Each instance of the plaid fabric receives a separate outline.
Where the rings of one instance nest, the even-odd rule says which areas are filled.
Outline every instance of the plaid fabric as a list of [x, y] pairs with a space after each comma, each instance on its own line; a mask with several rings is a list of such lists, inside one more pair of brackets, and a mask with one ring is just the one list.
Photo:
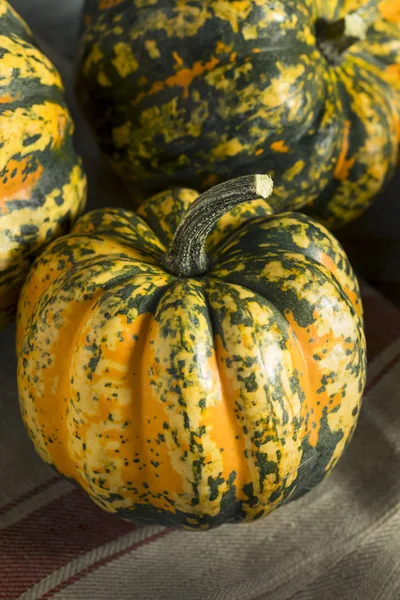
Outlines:
[[37, 457], [20, 421], [15, 383], [14, 330], [10, 327], [0, 338], [1, 365], [0, 370], [1, 401], [0, 406], [0, 600], [50, 600], [133, 600], [149, 599], [172, 600], [334, 600], [390, 600], [400, 598], [400, 355], [400, 312], [380, 295], [364, 285], [363, 292], [369, 353], [369, 378], [359, 425], [351, 445], [330, 477], [309, 495], [280, 509], [262, 521], [253, 524], [225, 526], [207, 533], [186, 533], [155, 526], [135, 527], [101, 511], [75, 486], [59, 477]]

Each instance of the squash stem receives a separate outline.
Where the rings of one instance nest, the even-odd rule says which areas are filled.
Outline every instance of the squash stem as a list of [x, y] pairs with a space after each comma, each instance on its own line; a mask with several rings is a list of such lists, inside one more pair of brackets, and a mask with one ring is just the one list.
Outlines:
[[209, 267], [209, 260], [205, 248], [207, 237], [215, 227], [222, 216], [237, 205], [262, 198], [266, 199], [271, 195], [273, 187], [272, 179], [267, 175], [250, 175], [239, 177], [217, 185], [200, 195], [187, 211], [177, 228], [170, 248], [164, 257], [163, 264], [167, 271], [179, 277], [191, 277], [205, 274]]
[[360, 40], [365, 39], [368, 25], [357, 13], [352, 13], [337, 21], [333, 22], [329, 22], [324, 19], [318, 19], [316, 23], [316, 35], [319, 47], [322, 53], [330, 64], [335, 65], [340, 63], [343, 53], [352, 45]]

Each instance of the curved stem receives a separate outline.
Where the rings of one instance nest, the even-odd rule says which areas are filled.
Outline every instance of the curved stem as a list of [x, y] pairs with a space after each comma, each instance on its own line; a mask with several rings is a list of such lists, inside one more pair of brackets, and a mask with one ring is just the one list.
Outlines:
[[339, 63], [343, 53], [352, 45], [360, 40], [365, 39], [368, 25], [357, 13], [351, 13], [340, 20], [333, 22], [329, 22], [323, 19], [318, 19], [316, 23], [316, 34], [319, 48], [330, 64], [334, 65]]
[[267, 175], [250, 175], [236, 178], [213, 187], [198, 197], [196, 201], [189, 208], [178, 226], [171, 246], [163, 260], [163, 264], [167, 271], [179, 277], [185, 277], [203, 275], [208, 269], [209, 261], [205, 249], [206, 239], [223, 215], [239, 204], [262, 198], [266, 199], [271, 195], [273, 187], [272, 179]]

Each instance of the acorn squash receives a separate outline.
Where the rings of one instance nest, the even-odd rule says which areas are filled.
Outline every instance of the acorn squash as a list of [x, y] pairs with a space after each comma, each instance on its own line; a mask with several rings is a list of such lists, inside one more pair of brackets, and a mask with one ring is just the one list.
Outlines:
[[71, 234], [52, 242], [35, 262], [21, 294], [18, 317], [18, 381], [21, 410], [28, 431], [40, 456], [67, 477], [75, 480], [99, 506], [128, 520], [191, 529], [207, 529], [224, 523], [256, 520], [286, 502], [302, 495], [320, 482], [336, 463], [352, 436], [358, 417], [365, 378], [365, 345], [358, 285], [343, 249], [326, 229], [308, 216], [289, 212], [274, 215], [266, 199], [272, 188], [268, 176], [247, 176], [221, 184], [200, 195], [189, 188], [163, 192], [146, 201], [136, 214], [123, 209], [103, 209], [88, 213], [77, 221]]
[[81, 162], [73, 148], [73, 124], [65, 100], [63, 86], [58, 72], [37, 46], [28, 27], [5, 0], [0, 0], [0, 327], [10, 320], [15, 310], [18, 294], [29, 267], [32, 256], [45, 244], [57, 236], [68, 231], [73, 220], [83, 208], [86, 197], [86, 181]]
[[101, 147], [118, 173], [129, 183], [145, 187], [164, 189], [172, 185], [185, 185], [203, 190], [223, 180], [251, 173], [263, 172], [272, 175], [275, 185], [270, 203], [280, 209], [284, 200], [292, 210], [311, 203], [311, 213], [330, 227], [342, 225], [360, 215], [392, 175], [397, 161], [400, 124], [400, 15], [395, 0], [206, 0], [89, 0], [86, 5], [81, 57], [77, 87], [81, 102], [96, 132]]

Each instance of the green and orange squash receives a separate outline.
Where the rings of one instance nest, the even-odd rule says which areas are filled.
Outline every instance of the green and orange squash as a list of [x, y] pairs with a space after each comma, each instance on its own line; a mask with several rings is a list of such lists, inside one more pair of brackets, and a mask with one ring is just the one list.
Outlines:
[[87, 0], [77, 90], [103, 150], [116, 170], [134, 188], [164, 189], [173, 185], [184, 185], [203, 190], [228, 178], [259, 172], [271, 174], [275, 184], [271, 205], [281, 207], [284, 199], [291, 210], [311, 203], [311, 213], [330, 227], [342, 225], [359, 216], [369, 205], [391, 176], [397, 163], [400, 122], [400, 11], [395, 0]]
[[335, 238], [320, 224], [305, 215], [289, 212], [275, 214], [267, 199], [272, 187], [268, 176], [249, 176], [223, 183], [202, 194], [183, 188], [160, 193], [145, 202], [136, 213], [116, 208], [93, 211], [79, 218], [70, 234], [51, 243], [34, 264], [21, 293], [18, 316], [18, 383], [21, 410], [26, 427], [40, 456], [65, 476], [76, 481], [101, 508], [136, 522], [152, 522], [187, 529], [206, 529], [226, 523], [259, 519], [283, 503], [301, 496], [323, 479], [343, 453], [356, 426], [365, 379], [365, 344], [359, 288], [347, 258]]
[[86, 181], [81, 162], [73, 148], [73, 124], [65, 100], [63, 86], [58, 72], [37, 46], [28, 27], [5, 0], [0, 0], [0, 327], [9, 321], [15, 311], [18, 294], [29, 267], [32, 257], [43, 245], [59, 235], [68, 231], [72, 222], [82, 209], [86, 198]]

